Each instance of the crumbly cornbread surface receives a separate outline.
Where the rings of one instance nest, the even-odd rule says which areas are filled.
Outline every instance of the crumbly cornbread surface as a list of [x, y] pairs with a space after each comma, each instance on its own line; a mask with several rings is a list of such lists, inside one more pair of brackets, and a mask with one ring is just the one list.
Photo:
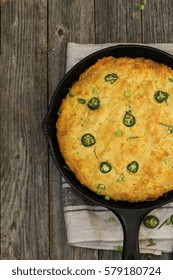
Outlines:
[[125, 57], [121, 58], [107, 57], [100, 60], [84, 72], [76, 83], [70, 88], [66, 98], [62, 101], [56, 125], [57, 131], [57, 137], [61, 152], [68, 166], [76, 176], [83, 186], [88, 188], [99, 195], [103, 195], [107, 199], [135, 202], [155, 199], [172, 190], [173, 190], [173, 70], [166, 65], [160, 64], [148, 59], [140, 58], [131, 58]]

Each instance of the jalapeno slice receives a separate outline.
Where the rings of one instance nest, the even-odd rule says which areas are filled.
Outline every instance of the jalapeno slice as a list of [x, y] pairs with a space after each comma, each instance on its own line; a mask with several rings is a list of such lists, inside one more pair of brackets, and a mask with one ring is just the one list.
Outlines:
[[96, 194], [101, 194], [102, 191], [106, 190], [106, 185], [104, 184], [98, 184], [97, 188], [96, 189]]
[[118, 78], [118, 76], [114, 73], [112, 73], [105, 76], [105, 81], [111, 84], [113, 84]]
[[91, 110], [95, 110], [99, 108], [100, 106], [100, 100], [96, 97], [94, 97], [90, 99], [87, 105], [88, 105], [88, 106]]
[[152, 229], [157, 227], [158, 226], [160, 221], [159, 220], [158, 218], [152, 215], [149, 215], [145, 217], [143, 221], [143, 224], [147, 227]]
[[154, 97], [157, 103], [161, 103], [167, 100], [169, 96], [170, 95], [166, 92], [160, 90], [156, 92], [155, 91]]
[[95, 140], [94, 136], [88, 133], [86, 134], [84, 134], [81, 139], [82, 144], [86, 147], [88, 147], [94, 145], [96, 141]]
[[105, 174], [106, 173], [110, 172], [112, 168], [111, 169], [111, 165], [107, 162], [102, 162], [100, 165], [100, 171]]
[[133, 173], [136, 173], [138, 170], [139, 166], [138, 162], [134, 161], [133, 161], [127, 165], [127, 170]]
[[127, 111], [124, 116], [123, 120], [123, 124], [128, 127], [132, 127], [136, 122], [136, 118], [129, 112]]

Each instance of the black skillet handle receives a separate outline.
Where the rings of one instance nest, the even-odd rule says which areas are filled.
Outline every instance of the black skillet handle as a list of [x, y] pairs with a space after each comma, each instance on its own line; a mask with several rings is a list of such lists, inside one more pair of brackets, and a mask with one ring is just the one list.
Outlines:
[[143, 209], [118, 209], [118, 212], [117, 212], [113, 210], [113, 211], [119, 219], [123, 228], [124, 236], [123, 250], [122, 257], [123, 260], [136, 260], [140, 259], [139, 242], [138, 238], [140, 225], [143, 219], [149, 211], [147, 211]]

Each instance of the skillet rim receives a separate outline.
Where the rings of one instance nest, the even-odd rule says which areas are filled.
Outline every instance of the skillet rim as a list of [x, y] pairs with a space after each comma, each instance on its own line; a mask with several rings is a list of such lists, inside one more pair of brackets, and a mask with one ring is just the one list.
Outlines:
[[[61, 174], [74, 190], [78, 192], [78, 193], [91, 201], [96, 204], [98, 204], [113, 210], [120, 209], [146, 209], [151, 210], [173, 201], [173, 191], [170, 192], [154, 200], [138, 202], [117, 201], [111, 200], [107, 201], [101, 196], [97, 195], [79, 182], [73, 173], [69, 169], [66, 165], [64, 160], [60, 152], [58, 142], [54, 140], [56, 139], [55, 119], [52, 123], [52, 116], [57, 119], [57, 112], [62, 100], [67, 94], [68, 87], [78, 79], [73, 78], [69, 85], [69, 78], [71, 81], [71, 76], [79, 78], [80, 74], [84, 71], [90, 66], [94, 64], [98, 59], [110, 55], [109, 53], [113, 51], [128, 51], [128, 50], [140, 53], [143, 51], [154, 52], [154, 59], [152, 56], [148, 57], [144, 55], [131, 55], [126, 54], [126, 56], [133, 57], [142, 57], [148, 58], [167, 65], [173, 69], [173, 55], [170, 54], [160, 49], [155, 48], [147, 45], [135, 44], [119, 44], [114, 46], [104, 48], [92, 53], [81, 60], [68, 71], [61, 80], [56, 88], [52, 97], [50, 103], [47, 113], [43, 121], [42, 126], [43, 131], [47, 139], [52, 157], [55, 164]], [[66, 93], [60, 96], [62, 86], [66, 88]], [[78, 71], [81, 67], [84, 68], [82, 71]], [[90, 64], [89, 62], [93, 60], [95, 61]], [[165, 59], [167, 63], [164, 62], [164, 58]], [[56, 108], [56, 115], [55, 112], [55, 106]]]

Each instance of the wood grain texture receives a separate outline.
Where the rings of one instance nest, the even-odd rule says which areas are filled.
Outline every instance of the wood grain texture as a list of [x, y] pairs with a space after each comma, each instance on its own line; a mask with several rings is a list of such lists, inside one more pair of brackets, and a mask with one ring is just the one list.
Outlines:
[[[49, 20], [48, 24], [49, 28], [48, 32], [49, 36], [49, 49], [53, 49], [53, 51], [49, 53], [48, 61], [49, 83], [49, 97], [51, 97], [58, 83], [65, 73], [66, 49], [67, 42], [70, 41], [81, 43], [94, 43], [95, 38], [94, 25], [94, 1], [76, 0], [71, 1], [69, 0], [61, 1], [54, 0], [49, 2]], [[49, 181], [50, 195], [50, 245], [50, 259], [97, 259], [97, 250], [91, 250], [83, 248], [77, 248], [68, 246], [65, 231], [66, 233], [63, 212], [61, 185], [61, 178], [50, 157], [49, 167], [50, 173]]]
[[139, 1], [137, 0], [132, 1], [126, 0], [106, 0], [108, 1], [102, 0], [95, 0], [95, 15], [96, 43], [114, 42], [123, 43], [132, 43], [141, 42], [141, 13], [139, 10]]
[[1, 69], [1, 105], [1, 120], [4, 120], [1, 124], [1, 259], [48, 259], [48, 240], [48, 192], [47, 175], [48, 169], [47, 152], [47, 145], [43, 137], [41, 129], [42, 119], [46, 112], [47, 92], [47, 57], [42, 53], [47, 46], [47, 1], [41, 0], [30, 1], [24, 0], [11, 1], [7, 1], [1, 5], [2, 39], [2, 51], [0, 59]]
[[144, 43], [172, 43], [173, 41], [173, 1], [171, 0], [151, 0], [147, 2], [146, 8], [143, 14], [143, 39]]

